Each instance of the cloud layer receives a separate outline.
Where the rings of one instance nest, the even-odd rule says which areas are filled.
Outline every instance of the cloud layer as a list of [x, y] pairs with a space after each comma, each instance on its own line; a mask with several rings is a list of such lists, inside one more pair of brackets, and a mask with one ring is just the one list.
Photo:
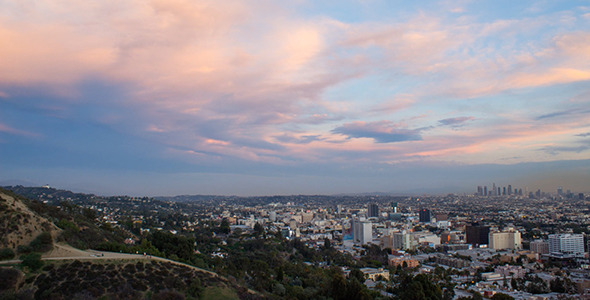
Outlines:
[[[0, 120], [0, 144], [6, 146], [0, 164], [8, 165], [19, 147], [33, 147], [29, 159], [76, 165], [65, 157], [44, 158], [43, 148], [73, 152], [91, 157], [103, 157], [91, 136], [95, 133], [107, 144], [133, 143], [113, 151], [114, 159], [102, 165], [116, 169], [120, 161], [141, 157], [132, 168], [160, 171], [166, 163], [186, 171], [207, 172], [235, 168], [235, 173], [246, 174], [259, 170], [292, 170], [283, 172], [314, 173], [308, 166], [320, 164], [326, 169], [337, 169], [344, 164], [368, 164], [385, 167], [401, 163], [507, 164], [590, 158], [590, 148], [578, 140], [590, 131], [590, 8], [576, 3], [553, 7], [518, 3], [511, 9], [489, 1], [494, 10], [483, 9], [484, 4], [470, 3], [449, 7], [445, 2], [434, 1], [419, 7], [403, 5], [391, 10], [389, 1], [345, 2], [340, 14], [308, 1], [280, 4], [270, 1], [199, 1], [177, 0], [80, 2], [68, 0], [26, 2], [11, 0], [0, 3]], [[90, 131], [76, 133], [78, 126]]]

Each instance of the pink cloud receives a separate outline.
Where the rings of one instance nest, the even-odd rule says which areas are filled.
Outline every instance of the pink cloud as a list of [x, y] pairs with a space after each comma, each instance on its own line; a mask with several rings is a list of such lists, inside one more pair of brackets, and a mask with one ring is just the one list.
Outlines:
[[[132, 92], [112, 102], [138, 114], [134, 121], [125, 121], [122, 116], [105, 116], [99, 121], [114, 126], [124, 126], [127, 132], [157, 141], [192, 157], [223, 155], [257, 161], [289, 162], [281, 156], [320, 159], [325, 150], [374, 154], [375, 160], [386, 161], [424, 156], [442, 158], [453, 155], [486, 153], [486, 147], [495, 143], [512, 143], [527, 137], [539, 138], [548, 132], [565, 135], [566, 129], [547, 128], [542, 134], [528, 128], [506, 127], [490, 135], [470, 129], [460, 133], [442, 129], [427, 131], [420, 127], [383, 120], [382, 115], [405, 112], [440, 95], [452, 95], [458, 97], [490, 95], [506, 90], [590, 80], [590, 36], [583, 32], [558, 34], [541, 47], [537, 44], [517, 47], [513, 39], [520, 33], [533, 32], [545, 20], [503, 20], [487, 24], [471, 24], [463, 18], [451, 21], [421, 14], [407, 22], [357, 23], [348, 24], [327, 18], [305, 18], [267, 2], [249, 5], [240, 1], [143, 1], [72, 2], [65, 6], [42, 0], [0, 13], [0, 86], [35, 86], [40, 84], [58, 89], [75, 90], [76, 84], [90, 77], [123, 85]], [[325, 92], [348, 80], [361, 79], [376, 72], [405, 76], [434, 75], [435, 79], [406, 89], [382, 97], [385, 101], [362, 110], [350, 102], [325, 100]], [[507, 46], [486, 46], [485, 39], [494, 36], [506, 36]], [[441, 119], [450, 126], [463, 124], [473, 117]], [[0, 131], [14, 134], [18, 132], [0, 124]], [[362, 121], [367, 110], [373, 119]]]
[[37, 137], [40, 135], [39, 134], [23, 130], [16, 129], [1, 123], [0, 124], [0, 133], [4, 133], [13, 135], [29, 137]]

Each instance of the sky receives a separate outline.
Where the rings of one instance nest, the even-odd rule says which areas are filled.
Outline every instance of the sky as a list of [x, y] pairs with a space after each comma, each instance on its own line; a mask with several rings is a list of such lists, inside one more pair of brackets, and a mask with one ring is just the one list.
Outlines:
[[478, 185], [512, 185], [526, 190], [555, 192], [558, 186], [578, 192], [590, 192], [590, 1], [401, 1], [389, 0], [263, 1], [115, 0], [93, 1], [63, 0], [0, 0], [0, 183], [50, 186], [100, 194], [157, 195], [202, 194], [239, 195], [385, 193], [474, 193]]

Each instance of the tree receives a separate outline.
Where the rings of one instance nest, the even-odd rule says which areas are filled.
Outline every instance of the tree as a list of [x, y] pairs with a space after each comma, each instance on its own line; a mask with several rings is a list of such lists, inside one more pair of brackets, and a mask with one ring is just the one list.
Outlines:
[[559, 293], [563, 293], [565, 292], [565, 288], [562, 280], [558, 277], [550, 281], [550, 290], [553, 292]]
[[359, 282], [363, 282], [365, 281], [365, 277], [364, 273], [362, 273], [359, 269], [355, 268], [351, 270], [348, 277], [350, 278], [348, 279], [356, 278]]
[[27, 267], [32, 271], [36, 271], [44, 265], [44, 263], [41, 259], [41, 255], [38, 253], [29, 253], [31, 254], [22, 255], [20, 258], [22, 261], [21, 265]]
[[6, 260], [11, 259], [15, 257], [15, 254], [13, 250], [9, 248], [2, 248], [4, 249], [0, 249], [0, 260]]
[[50, 233], [48, 232], [43, 232], [37, 236], [29, 245], [32, 249], [33, 251], [38, 252], [45, 252], [50, 251], [53, 247], [53, 239]]
[[231, 231], [230, 225], [228, 220], [227, 219], [223, 219], [219, 227], [218, 232], [225, 234], [229, 234]]
[[277, 271], [277, 274], [276, 279], [278, 282], [282, 282], [284, 278], [284, 272], [282, 267], [279, 267]]
[[88, 208], [84, 208], [82, 212], [83, 215], [90, 220], [95, 220], [97, 216], [97, 212], [92, 209]]
[[511, 280], [511, 285], [512, 289], [517, 290], [518, 290], [518, 285], [517, 280], [513, 277]]
[[324, 249], [328, 249], [328, 250], [332, 248], [331, 246], [331, 242], [330, 239], [326, 238], [324, 240]]
[[347, 284], [346, 280], [342, 275], [341, 273], [336, 273], [332, 278], [331, 285], [330, 283], [331, 289], [331, 297], [337, 300], [340, 299], [345, 299], [346, 295], [347, 288]]
[[169, 257], [175, 255], [179, 258], [189, 261], [193, 257], [194, 253], [194, 245], [195, 241], [194, 238], [190, 238], [180, 235], [174, 235], [168, 232], [156, 231], [149, 236], [151, 244], [155, 247], [160, 251], [165, 253]]
[[418, 300], [443, 299], [443, 295], [440, 287], [435, 283], [427, 275], [419, 274], [413, 277], [410, 275], [403, 278], [400, 284], [396, 289], [399, 299], [403, 300], [407, 299]]
[[511, 296], [503, 293], [495, 293], [492, 297], [491, 299], [494, 300], [513, 300], [515, 299]]
[[525, 287], [525, 290], [530, 293], [535, 294], [539, 294], [548, 292], [549, 290], [546, 283], [539, 277], [537, 276], [527, 276], [528, 283]]
[[254, 232], [257, 237], [259, 237], [265, 233], [264, 227], [259, 223], [256, 223], [254, 226]]

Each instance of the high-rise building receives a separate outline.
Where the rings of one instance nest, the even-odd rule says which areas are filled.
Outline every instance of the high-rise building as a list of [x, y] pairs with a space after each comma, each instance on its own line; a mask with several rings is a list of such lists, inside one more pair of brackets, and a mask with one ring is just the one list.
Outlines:
[[373, 237], [372, 234], [372, 223], [369, 221], [365, 221], [353, 220], [352, 225], [353, 239], [353, 243], [363, 245], [372, 242]]
[[582, 234], [551, 234], [548, 236], [549, 248], [549, 252], [552, 254], [567, 254], [572, 255], [578, 257], [584, 257], [584, 238]]
[[374, 203], [372, 203], [368, 205], [368, 217], [371, 218], [378, 218], [379, 216], [379, 209], [378, 204]]
[[507, 191], [505, 186], [504, 188], [503, 186], [502, 195], [506, 195]]
[[392, 238], [393, 236], [392, 243], [392, 249], [400, 249], [404, 250], [408, 249], [412, 249], [414, 245], [414, 241], [411, 233], [409, 233], [404, 230], [405, 231], [393, 233]]
[[561, 186], [557, 188], [557, 194], [560, 196], [564, 195], [563, 194], [563, 189]]
[[488, 196], [488, 191], [487, 186], [484, 186], [484, 196]]
[[424, 223], [430, 223], [431, 221], [431, 215], [430, 210], [426, 209], [421, 209], [419, 212], [419, 222]]
[[481, 186], [477, 186], [477, 195], [479, 196], [483, 196], [483, 188]]
[[508, 185], [508, 192], [507, 190], [508, 195], [512, 195], [512, 186], [510, 185]]
[[485, 226], [475, 225], [467, 226], [465, 231], [466, 235], [466, 242], [475, 246], [480, 245], [485, 245], [489, 244], [489, 227]]
[[501, 232], [489, 232], [489, 248], [496, 249], [496, 250], [501, 249], [521, 249], [522, 247], [521, 236], [520, 232], [512, 229], [507, 231]]

